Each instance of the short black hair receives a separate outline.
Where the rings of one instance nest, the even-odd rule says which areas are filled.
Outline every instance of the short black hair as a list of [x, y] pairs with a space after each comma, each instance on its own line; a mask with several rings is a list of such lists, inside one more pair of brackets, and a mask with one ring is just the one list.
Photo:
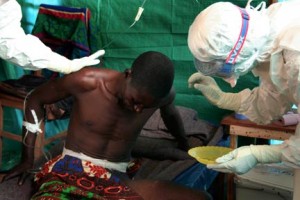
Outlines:
[[173, 84], [174, 76], [174, 68], [173, 64], [169, 58], [163, 54], [159, 52], [151, 51], [143, 53], [137, 57], [133, 63], [131, 68], [132, 72], [132, 77], [131, 84], [135, 87], [139, 88], [140, 87], [146, 90], [151, 95], [155, 98], [163, 98], [169, 93], [171, 88]]

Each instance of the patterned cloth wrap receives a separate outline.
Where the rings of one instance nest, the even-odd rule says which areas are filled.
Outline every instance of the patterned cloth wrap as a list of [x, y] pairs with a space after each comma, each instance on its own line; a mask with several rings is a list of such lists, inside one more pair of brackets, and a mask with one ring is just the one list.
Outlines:
[[33, 200], [38, 200], [49, 199], [53, 200], [88, 199], [131, 200], [139, 200], [143, 199], [134, 191], [125, 185], [117, 175], [124, 172], [107, 169], [99, 165], [95, 165], [93, 162], [85, 160], [63, 153], [45, 164], [40, 172], [35, 175], [35, 182], [38, 190], [32, 197]]

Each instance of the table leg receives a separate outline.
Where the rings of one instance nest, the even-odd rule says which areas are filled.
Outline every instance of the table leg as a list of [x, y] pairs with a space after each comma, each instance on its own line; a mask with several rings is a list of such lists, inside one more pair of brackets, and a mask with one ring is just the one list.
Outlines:
[[300, 200], [300, 189], [299, 191], [300, 185], [300, 171], [299, 169], [295, 169], [294, 172], [294, 185], [293, 190], [294, 188], [293, 193], [293, 200]]
[[3, 131], [3, 110], [1, 102], [0, 103], [0, 169], [2, 165], [2, 159], [3, 143], [3, 139], [2, 135]]
[[[227, 200], [235, 200], [235, 185], [234, 180], [235, 174], [227, 174]], [[230, 135], [230, 148], [234, 149], [237, 148], [237, 136], [235, 135]]]
[[227, 192], [228, 190], [227, 195], [227, 200], [235, 200], [235, 185], [234, 180], [235, 174], [227, 174]]
[[230, 148], [235, 149], [237, 148], [237, 136], [235, 135], [230, 135]]

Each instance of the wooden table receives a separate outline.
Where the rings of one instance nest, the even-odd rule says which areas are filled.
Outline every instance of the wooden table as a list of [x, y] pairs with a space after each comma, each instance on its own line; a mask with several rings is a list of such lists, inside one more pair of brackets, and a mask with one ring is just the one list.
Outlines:
[[[237, 148], [238, 144], [237, 145], [237, 140], [238, 136], [241, 136], [255, 138], [271, 139], [280, 140], [286, 140], [295, 133], [296, 126], [283, 126], [283, 123], [279, 121], [274, 122], [268, 125], [258, 125], [254, 123], [249, 120], [240, 120], [235, 118], [234, 115], [229, 115], [224, 118], [220, 123], [225, 126], [225, 129], [230, 136], [230, 148]], [[228, 174], [227, 181], [227, 200], [234, 200], [235, 198], [234, 174]]]
[[264, 125], [258, 125], [248, 120], [240, 120], [235, 118], [234, 115], [230, 115], [226, 117], [221, 121], [222, 126], [223, 125], [228, 126], [229, 130], [228, 134], [230, 134], [230, 147], [232, 148], [236, 148], [237, 146], [237, 138], [238, 136], [242, 136], [256, 138], [270, 139], [281, 140], [285, 140], [295, 133], [296, 126], [283, 126], [283, 123], [279, 121], [273, 122], [272, 124]]

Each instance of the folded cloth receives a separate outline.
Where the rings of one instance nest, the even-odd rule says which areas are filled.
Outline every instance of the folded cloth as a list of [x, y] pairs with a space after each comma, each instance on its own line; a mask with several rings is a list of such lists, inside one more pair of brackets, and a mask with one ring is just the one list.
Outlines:
[[[217, 133], [221, 133], [220, 127], [212, 125], [206, 121], [199, 119], [196, 111], [193, 109], [181, 106], [176, 106], [182, 119], [184, 127], [185, 133], [188, 137], [192, 136], [197, 138], [203, 142], [203, 144], [207, 144], [213, 136]], [[176, 139], [170, 133], [164, 123], [159, 110], [157, 110], [150, 118], [144, 126], [142, 130], [140, 135], [146, 137], [152, 138], [171, 139]]]
[[[92, 158], [85, 155], [68, 150], [64, 150], [64, 153], [49, 161], [45, 164], [40, 172], [35, 175], [35, 182], [37, 186], [37, 191], [31, 199], [35, 200], [42, 199], [111, 199], [138, 200], [143, 199], [136, 192], [124, 184], [122, 180], [123, 176], [119, 176], [121, 172], [104, 168], [103, 166], [93, 164], [97, 162], [105, 164], [105, 161]], [[73, 155], [77, 154], [82, 158], [86, 158], [89, 160], [83, 160]], [[108, 162], [109, 167], [113, 165], [111, 162]], [[119, 164], [115, 164], [116, 167]]]
[[293, 112], [289, 113], [288, 113], [282, 116], [281, 121], [283, 122], [283, 126], [297, 125], [300, 121], [300, 114], [296, 113], [291, 113]]

